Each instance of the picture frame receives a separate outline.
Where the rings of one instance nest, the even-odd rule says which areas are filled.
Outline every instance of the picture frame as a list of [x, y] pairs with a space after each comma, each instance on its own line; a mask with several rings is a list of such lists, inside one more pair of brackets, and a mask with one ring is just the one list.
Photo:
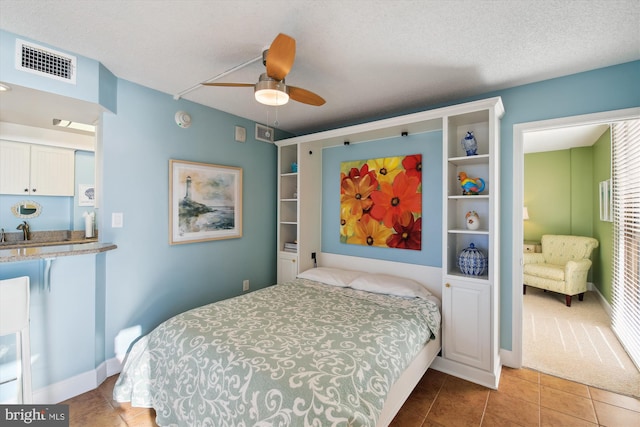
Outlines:
[[169, 236], [171, 245], [242, 237], [242, 168], [188, 161], [171, 159], [169, 163]]
[[339, 238], [341, 243], [365, 246], [420, 251], [422, 246], [422, 153], [386, 157], [344, 161], [340, 165], [340, 234]]
[[613, 222], [612, 209], [611, 186], [611, 179], [599, 182], [599, 193], [600, 221]]
[[95, 206], [95, 186], [92, 184], [78, 184], [78, 206]]

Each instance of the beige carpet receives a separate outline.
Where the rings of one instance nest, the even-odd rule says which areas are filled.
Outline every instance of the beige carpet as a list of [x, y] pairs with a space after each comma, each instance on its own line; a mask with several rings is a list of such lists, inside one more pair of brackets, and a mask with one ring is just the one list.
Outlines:
[[565, 296], [528, 287], [523, 304], [523, 366], [552, 375], [622, 394], [640, 397], [640, 373], [628, 356], [610, 328], [610, 319], [598, 301], [598, 296], [593, 292], [587, 292], [582, 302], [575, 296], [570, 307], [565, 307]]

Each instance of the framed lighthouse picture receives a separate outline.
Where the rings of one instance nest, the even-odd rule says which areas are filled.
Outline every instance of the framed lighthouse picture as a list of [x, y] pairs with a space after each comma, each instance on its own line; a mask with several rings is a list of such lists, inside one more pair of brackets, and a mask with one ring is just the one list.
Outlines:
[[171, 159], [169, 171], [170, 241], [171, 245], [242, 237], [242, 168], [225, 166]]

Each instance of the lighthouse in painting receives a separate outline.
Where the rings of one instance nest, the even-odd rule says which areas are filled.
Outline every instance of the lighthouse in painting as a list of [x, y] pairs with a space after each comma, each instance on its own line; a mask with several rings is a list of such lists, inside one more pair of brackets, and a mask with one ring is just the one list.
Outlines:
[[191, 178], [192, 177], [188, 176], [186, 178], [186, 193], [184, 199], [186, 200], [190, 200], [191, 196], [190, 191], [191, 193]]

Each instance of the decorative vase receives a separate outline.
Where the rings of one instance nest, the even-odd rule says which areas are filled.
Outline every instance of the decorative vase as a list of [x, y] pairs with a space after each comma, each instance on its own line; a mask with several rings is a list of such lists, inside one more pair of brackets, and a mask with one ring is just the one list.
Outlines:
[[469, 131], [466, 135], [461, 141], [461, 144], [466, 153], [467, 156], [477, 155], [477, 142], [473, 134], [473, 131]]
[[458, 265], [461, 272], [466, 275], [476, 276], [480, 276], [484, 274], [487, 268], [487, 257], [481, 250], [477, 249], [472, 242], [469, 247], [461, 251], [458, 258]]
[[476, 211], [468, 211], [465, 216], [465, 220], [466, 228], [470, 230], [475, 230], [479, 229], [480, 225], [480, 220], [478, 215]]
[[298, 171], [298, 166], [297, 162], [292, 162], [291, 165], [291, 170], [293, 173], [297, 173]]

